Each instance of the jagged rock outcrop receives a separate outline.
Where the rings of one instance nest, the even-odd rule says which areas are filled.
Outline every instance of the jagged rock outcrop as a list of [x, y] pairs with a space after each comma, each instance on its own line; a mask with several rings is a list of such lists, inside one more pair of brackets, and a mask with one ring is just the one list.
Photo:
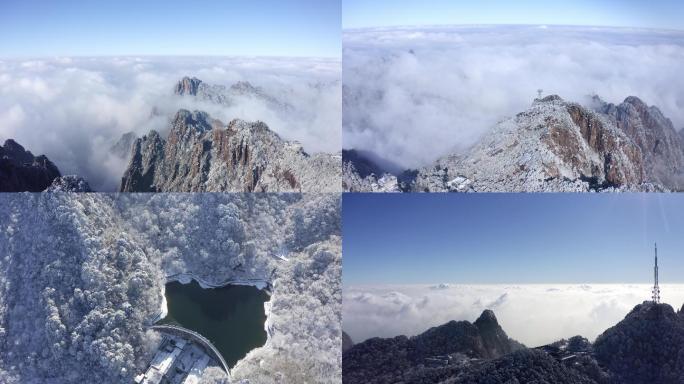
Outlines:
[[194, 96], [197, 95], [198, 88], [202, 81], [196, 77], [190, 78], [186, 76], [179, 81], [174, 88], [174, 93], [177, 95], [190, 95]]
[[84, 178], [74, 175], [65, 175], [57, 178], [53, 180], [52, 184], [44, 192], [93, 192], [88, 183]]
[[670, 189], [680, 191], [684, 189], [684, 141], [680, 133], [676, 131], [671, 121], [665, 117], [657, 107], [647, 105], [637, 97], [631, 96], [626, 98], [621, 104], [617, 105], [604, 102], [595, 95], [593, 99], [595, 110], [609, 117], [613, 123], [627, 135], [641, 150], [646, 181], [662, 185]]
[[484, 349], [487, 355], [494, 357], [502, 356], [516, 350], [524, 348], [524, 346], [516, 341], [508, 337], [507, 335], [499, 324], [494, 312], [490, 310], [485, 310], [478, 319], [473, 323], [478, 330], [483, 343]]
[[252, 99], [262, 102], [268, 107], [280, 112], [290, 112], [294, 109], [292, 105], [286, 102], [280, 100], [264, 91], [262, 88], [254, 86], [249, 81], [239, 81], [227, 87], [223, 85], [210, 85], [195, 77], [190, 78], [186, 76], [179, 80], [174, 89], [174, 94], [182, 96], [194, 96], [201, 100], [228, 106], [234, 105], [238, 99]]
[[419, 335], [412, 337], [400, 336], [388, 339], [374, 338], [355, 345], [343, 354], [343, 382], [347, 384], [360, 383], [376, 383], [417, 382], [417, 377], [432, 376], [431, 382], [446, 374], [444, 370], [434, 371], [429, 365], [434, 362], [459, 360], [458, 366], [467, 365], [471, 359], [488, 359], [495, 358], [525, 347], [509, 338], [499, 325], [492, 311], [485, 311], [473, 324], [467, 321], [451, 321], [438, 327], [434, 327]]
[[20, 192], [24, 191], [35, 192], [39, 192], [44, 190], [51, 184], [54, 179], [60, 177], [60, 173], [57, 167], [44, 155], [35, 156], [12, 139], [8, 139], [0, 149], [0, 192]]
[[[655, 107], [650, 107], [634, 96], [629, 97], [619, 105], [608, 104], [595, 97], [591, 108], [565, 101], [555, 94], [535, 101], [529, 109], [499, 123], [465, 153], [449, 155], [439, 159], [434, 164], [399, 177], [399, 190], [418, 192], [568, 192], [591, 191], [651, 191], [682, 190], [684, 186], [684, 136], [676, 131], [669, 120]], [[344, 161], [344, 191], [380, 191], [375, 174], [363, 175], [363, 168], [356, 162]]]
[[647, 301], [635, 307], [621, 322], [607, 330], [597, 338], [594, 344], [594, 348], [597, 360], [615, 374], [617, 382], [627, 384], [645, 383], [662, 384], [684, 383], [684, 314], [675, 312], [672, 307], [666, 304], [656, 304]]
[[128, 192], [195, 192], [199, 191], [216, 192], [339, 192], [341, 185], [341, 159], [339, 155], [325, 154], [310, 155], [303, 151], [301, 145], [283, 140], [262, 122], [251, 123], [240, 120], [233, 120], [227, 125], [203, 112], [180, 110], [173, 118], [168, 136], [165, 140], [155, 130], [134, 142], [130, 162], [123, 176], [120, 190]]

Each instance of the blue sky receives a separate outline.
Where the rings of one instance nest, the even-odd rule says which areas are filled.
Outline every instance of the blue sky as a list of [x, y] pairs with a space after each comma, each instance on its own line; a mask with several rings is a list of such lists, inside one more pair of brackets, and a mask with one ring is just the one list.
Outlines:
[[343, 198], [343, 220], [344, 284], [490, 283], [652, 283], [653, 242], [658, 241], [662, 283], [684, 283], [684, 235], [684, 194], [489, 194], [345, 194]]
[[343, 0], [343, 28], [403, 25], [468, 24], [545, 24], [568, 25], [589, 25], [675, 29], [684, 29], [684, 3], [680, 0], [655, 0], [651, 1], [633, 0], [586, 0], [564, 1], [532, 0], [480, 0], [476, 1], [460, 0], [430, 0], [426, 1], [408, 0]]
[[0, 4], [0, 57], [124, 55], [234, 55], [339, 57], [341, 53], [341, 0], [213, 0], [182, 1], [176, 0], [92, 0], [59, 1], [55, 0], [3, 0]]

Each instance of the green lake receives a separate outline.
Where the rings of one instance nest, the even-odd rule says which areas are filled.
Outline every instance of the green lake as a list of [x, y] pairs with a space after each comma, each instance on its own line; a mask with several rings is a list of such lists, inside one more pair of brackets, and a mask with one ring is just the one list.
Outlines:
[[165, 292], [168, 311], [168, 315], [157, 323], [179, 325], [200, 334], [212, 342], [222, 355], [228, 365], [232, 367], [251, 350], [264, 345], [267, 339], [267, 334], [264, 328], [266, 317], [264, 307], [264, 303], [269, 300], [269, 295], [264, 291], [253, 286], [241, 285], [228, 285], [223, 287], [204, 289], [193, 279], [188, 285], [177, 282], [166, 283]]

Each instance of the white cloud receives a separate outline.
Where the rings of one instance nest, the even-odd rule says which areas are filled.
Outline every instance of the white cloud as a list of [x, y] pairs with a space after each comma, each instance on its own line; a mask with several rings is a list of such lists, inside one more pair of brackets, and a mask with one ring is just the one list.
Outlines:
[[[298, 59], [245, 57], [116, 57], [80, 58], [59, 57], [30, 60], [3, 60], [0, 64], [0, 140], [14, 139], [35, 154], [46, 154], [59, 168], [63, 174], [76, 174], [86, 177], [94, 189], [101, 191], [116, 190], [126, 164], [108, 151], [123, 133], [130, 131], [143, 135], [153, 128], [163, 132], [168, 128], [168, 121], [179, 108], [204, 110], [225, 122], [238, 118], [264, 121], [284, 139], [300, 141], [308, 152], [338, 152], [341, 146], [340, 61], [331, 59]], [[173, 96], [173, 85], [185, 75], [197, 77], [208, 83], [228, 85], [245, 80], [295, 107], [295, 111], [290, 116], [275, 112], [260, 102], [242, 101], [229, 108]], [[152, 117], [153, 108], [162, 115]]]
[[444, 154], [467, 148], [498, 121], [526, 109], [531, 103], [540, 87], [546, 94], [555, 93], [566, 99], [581, 102], [587, 94], [596, 93], [609, 102], [618, 103], [631, 94], [660, 108], [666, 116], [672, 119], [677, 129], [684, 128], [684, 78], [681, 74], [684, 60], [684, 32], [544, 26], [502, 27], [414, 27], [348, 30], [343, 33], [343, 82], [346, 89], [343, 130], [344, 147], [369, 150], [404, 167], [416, 167], [427, 164]]
[[[621, 320], [636, 305], [650, 298], [650, 285], [465, 285], [449, 284], [448, 286], [410, 285], [351, 286], [344, 289], [343, 300], [343, 327], [356, 343], [371, 337], [391, 337], [399, 335], [416, 335], [432, 327], [454, 320], [474, 321], [484, 309], [493, 309], [500, 324], [509, 336], [529, 346], [537, 346], [579, 334], [593, 341], [598, 335]], [[669, 303], [678, 311], [684, 301], [684, 285], [662, 285], [662, 301]]]

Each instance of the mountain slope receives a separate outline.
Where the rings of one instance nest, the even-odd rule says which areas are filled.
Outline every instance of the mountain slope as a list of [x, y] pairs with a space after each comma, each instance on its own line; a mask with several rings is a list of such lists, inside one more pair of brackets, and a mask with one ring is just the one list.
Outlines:
[[433, 166], [420, 169], [413, 188], [417, 191], [506, 191], [513, 192], [530, 191], [582, 191], [622, 186], [640, 186], [644, 181], [643, 165], [641, 150], [623, 132], [613, 125], [603, 116], [574, 103], [565, 102], [559, 96], [551, 96], [535, 101], [530, 109], [500, 123], [466, 154], [440, 158]]
[[[684, 134], [675, 130], [671, 122], [654, 106], [649, 106], [632, 95], [619, 105], [608, 104], [594, 96], [590, 107], [565, 101], [557, 95], [535, 100], [529, 109], [499, 123], [465, 153], [448, 155], [415, 172], [404, 172], [397, 189], [418, 192], [542, 192], [599, 191], [641, 191], [682, 190], [684, 186]], [[376, 169], [374, 164], [361, 163], [351, 157], [344, 160], [344, 191], [382, 191], [387, 183], [381, 184], [376, 173], [364, 174], [364, 169]], [[381, 177], [390, 181], [389, 174]]]
[[651, 302], [644, 302], [633, 309], [621, 322], [607, 330], [598, 337], [594, 345], [597, 360], [603, 364], [615, 374], [618, 382], [627, 384], [638, 383], [671, 384], [684, 382], [684, 314], [675, 312], [672, 307], [666, 304], [655, 304]]
[[340, 190], [341, 170], [339, 156], [327, 154], [308, 155], [298, 143], [283, 140], [262, 122], [249, 123], [241, 120], [233, 120], [227, 126], [203, 112], [179, 110], [173, 119], [168, 137], [164, 140], [155, 130], [134, 142], [131, 159], [122, 179], [121, 191], [134, 192], [204, 191], [261, 192], [334, 192]]
[[26, 150], [19, 144], [12, 139], [8, 139], [0, 149], [0, 192], [19, 192], [23, 191], [38, 192], [45, 190], [51, 184], [54, 179], [60, 177], [60, 173], [57, 167], [44, 155], [34, 156], [31, 152]]
[[509, 338], [499, 325], [493, 312], [487, 310], [473, 323], [466, 321], [452, 321], [430, 329], [419, 335], [409, 338], [402, 336], [389, 339], [374, 338], [355, 345], [346, 351], [343, 356], [343, 380], [344, 384], [363, 383], [388, 383], [400, 382], [410, 377], [421, 377], [435, 373], [428, 365], [448, 365], [444, 362], [460, 360], [466, 364], [471, 359], [486, 359], [495, 358], [522, 348], [521, 344]]
[[682, 190], [684, 186], [684, 142], [680, 133], [675, 130], [671, 121], [665, 117], [657, 107], [647, 105], [637, 97], [631, 96], [626, 98], [621, 104], [617, 105], [606, 103], [594, 96], [593, 101], [595, 110], [609, 117], [611, 121], [629, 137], [641, 149], [647, 181], [660, 184], [674, 190]]
[[356, 383], [366, 382], [375, 383], [440, 383], [447, 384], [506, 383], [631, 384], [672, 384], [684, 382], [684, 308], [677, 314], [670, 305], [647, 301], [636, 306], [623, 320], [600, 335], [593, 344], [581, 336], [576, 336], [530, 350], [507, 337], [491, 311], [485, 311], [475, 323], [453, 321], [411, 338], [401, 336], [390, 339], [370, 339], [354, 346], [343, 354], [343, 383]]

